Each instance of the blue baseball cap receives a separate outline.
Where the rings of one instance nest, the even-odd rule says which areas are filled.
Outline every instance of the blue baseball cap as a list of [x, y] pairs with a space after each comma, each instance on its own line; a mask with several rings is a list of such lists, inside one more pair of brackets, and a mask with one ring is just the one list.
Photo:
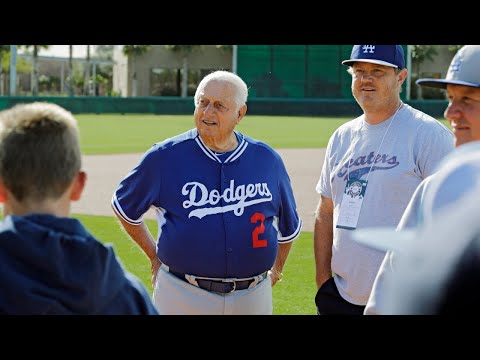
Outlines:
[[480, 65], [480, 45], [466, 45], [458, 50], [451, 62], [445, 79], [426, 78], [418, 79], [415, 83], [422, 86], [440, 88], [445, 89], [449, 84], [454, 85], [460, 85], [480, 88], [480, 73], [479, 69]]
[[350, 59], [342, 61], [342, 64], [349, 66], [353, 65], [354, 62], [365, 62], [388, 66], [401, 69], [405, 68], [404, 50], [401, 45], [353, 45]]

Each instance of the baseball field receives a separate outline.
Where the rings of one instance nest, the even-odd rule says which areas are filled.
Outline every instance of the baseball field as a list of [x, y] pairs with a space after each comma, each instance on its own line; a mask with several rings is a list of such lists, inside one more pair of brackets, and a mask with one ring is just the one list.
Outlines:
[[[82, 199], [72, 205], [72, 216], [79, 218], [98, 239], [106, 243], [111, 243], [124, 266], [142, 280], [149, 291], [152, 291], [150, 265], [146, 257], [140, 249], [121, 229], [110, 207], [110, 200], [114, 190], [121, 180], [140, 159], [143, 153], [154, 143], [188, 130], [194, 127], [193, 116], [154, 115], [80, 114], [76, 116], [80, 124], [82, 150], [84, 155], [83, 164], [88, 176], [86, 188]], [[284, 270], [284, 280], [273, 288], [274, 315], [315, 315], [314, 295], [316, 290], [313, 251], [313, 215], [318, 198], [315, 188], [323, 163], [324, 151], [329, 138], [335, 129], [351, 118], [252, 116], [247, 115], [236, 129], [243, 133], [264, 141], [276, 149], [283, 158], [291, 179], [298, 209], [304, 223], [303, 231], [300, 237], [295, 241]], [[147, 224], [154, 235], [158, 232], [152, 211], [146, 215]]]

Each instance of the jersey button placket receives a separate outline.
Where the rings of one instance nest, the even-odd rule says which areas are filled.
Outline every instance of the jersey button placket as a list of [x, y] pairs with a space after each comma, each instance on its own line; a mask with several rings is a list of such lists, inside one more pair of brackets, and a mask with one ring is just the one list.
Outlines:
[[[227, 270], [230, 266], [230, 260], [233, 250], [231, 246], [231, 238], [230, 240], [232, 230], [231, 226], [232, 218], [232, 211], [228, 211], [223, 213], [223, 218], [225, 230], [225, 247], [227, 259]], [[222, 164], [221, 171], [221, 180], [222, 194], [224, 194], [226, 189], [230, 186], [230, 181], [227, 174], [227, 170], [228, 168], [226, 164]], [[227, 206], [232, 204], [222, 199], [223, 206]]]

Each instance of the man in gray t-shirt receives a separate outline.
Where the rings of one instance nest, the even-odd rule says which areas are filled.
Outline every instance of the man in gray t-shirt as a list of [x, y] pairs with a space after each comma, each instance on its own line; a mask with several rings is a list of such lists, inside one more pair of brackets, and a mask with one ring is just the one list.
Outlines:
[[364, 113], [338, 128], [329, 140], [323, 167], [316, 189], [320, 195], [314, 230], [314, 250], [315, 254], [317, 291], [315, 299], [318, 314], [362, 314], [370, 293], [376, 275], [386, 252], [354, 242], [351, 235], [358, 229], [382, 226], [396, 226], [417, 186], [427, 177], [432, 174], [443, 157], [453, 149], [453, 137], [451, 131], [432, 117], [402, 102], [400, 97], [401, 87], [409, 72], [405, 67], [403, 48], [399, 45], [355, 45], [352, 50], [351, 59], [341, 62], [349, 67], [348, 71], [352, 76], [352, 93]]

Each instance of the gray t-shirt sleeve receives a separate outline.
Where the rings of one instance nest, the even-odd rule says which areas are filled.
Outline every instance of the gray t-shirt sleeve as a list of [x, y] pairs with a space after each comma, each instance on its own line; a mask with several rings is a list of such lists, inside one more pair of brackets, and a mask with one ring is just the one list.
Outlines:
[[437, 171], [440, 164], [444, 159], [454, 148], [454, 140], [452, 132], [442, 125], [434, 127], [424, 123], [417, 129], [418, 133], [417, 139], [420, 139], [415, 144], [414, 153], [418, 155], [415, 161], [420, 176], [424, 179]]
[[331, 173], [332, 152], [333, 144], [335, 137], [336, 136], [332, 136], [329, 141], [327, 145], [325, 156], [321, 172], [320, 177], [315, 189], [321, 195], [328, 198], [333, 198], [330, 179]]

